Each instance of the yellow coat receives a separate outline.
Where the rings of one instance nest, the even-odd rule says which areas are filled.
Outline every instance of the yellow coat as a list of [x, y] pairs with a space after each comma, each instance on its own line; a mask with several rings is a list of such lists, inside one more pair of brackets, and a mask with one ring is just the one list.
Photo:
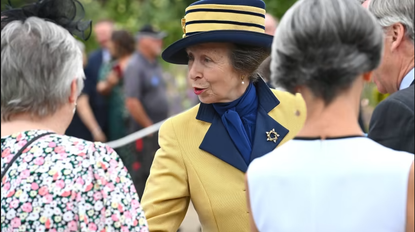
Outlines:
[[[185, 112], [166, 121], [160, 129], [159, 138], [160, 148], [157, 152], [153, 163], [142, 201], [142, 205], [149, 224], [150, 232], [176, 232], [180, 225], [187, 211], [191, 199], [199, 216], [204, 232], [249, 232], [249, 216], [246, 202], [245, 181], [244, 177], [247, 166], [245, 162], [229, 136], [220, 119], [211, 105], [201, 104]], [[288, 93], [269, 89], [261, 79], [256, 85], [259, 102], [256, 129], [251, 160], [267, 153], [294, 137], [303, 126], [306, 114], [305, 103], [300, 95], [295, 96]], [[267, 141], [267, 133], [273, 129], [279, 134], [277, 142]]]

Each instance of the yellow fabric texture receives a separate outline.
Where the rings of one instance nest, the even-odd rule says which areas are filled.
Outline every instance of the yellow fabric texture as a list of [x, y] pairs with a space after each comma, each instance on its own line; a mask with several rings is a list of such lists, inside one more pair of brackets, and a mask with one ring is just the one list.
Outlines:
[[[166, 121], [160, 129], [159, 138], [160, 148], [156, 154], [142, 201], [142, 205], [148, 221], [150, 232], [176, 232], [185, 216], [190, 201], [192, 201], [199, 216], [204, 232], [249, 232], [249, 216], [247, 206], [244, 173], [225, 162], [199, 148], [211, 124], [196, 119], [199, 105], [185, 112]], [[274, 95], [281, 101], [279, 105], [269, 112], [270, 116], [290, 131], [279, 146], [295, 137], [302, 127], [306, 116], [306, 106], [300, 94], [294, 95], [289, 93], [273, 90]], [[264, 139], [266, 139], [266, 134], [264, 130]]]

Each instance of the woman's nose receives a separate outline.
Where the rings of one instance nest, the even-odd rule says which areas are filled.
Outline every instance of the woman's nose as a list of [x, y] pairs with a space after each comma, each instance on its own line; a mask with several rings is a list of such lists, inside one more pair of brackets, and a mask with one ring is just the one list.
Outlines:
[[196, 62], [189, 62], [188, 68], [189, 70], [188, 74], [190, 78], [191, 79], [193, 80], [198, 79], [202, 77], [202, 73], [199, 67]]

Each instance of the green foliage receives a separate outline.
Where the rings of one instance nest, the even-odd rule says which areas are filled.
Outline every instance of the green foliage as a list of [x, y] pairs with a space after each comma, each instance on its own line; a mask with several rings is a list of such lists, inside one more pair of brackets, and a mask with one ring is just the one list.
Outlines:
[[[141, 26], [149, 23], [167, 32], [169, 36], [164, 41], [167, 46], [182, 37], [181, 19], [184, 15], [186, 7], [196, 1], [192, 0], [79, 0], [84, 5], [86, 12], [86, 17], [95, 21], [102, 19], [111, 19], [115, 21], [118, 28], [126, 29], [135, 34]], [[280, 18], [285, 12], [297, 0], [265, 0], [268, 12]], [[86, 42], [87, 52], [97, 48], [97, 45], [93, 37]], [[10, 0], [14, 7], [18, 7], [29, 2], [33, 2], [36, 0]], [[9, 0], [2, 0], [2, 11], [5, 4]]]
[[[85, 7], [87, 12], [87, 16], [95, 21], [104, 18], [109, 18], [115, 21], [119, 28], [127, 29], [134, 34], [144, 25], [149, 23], [167, 32], [169, 36], [165, 40], [165, 45], [169, 45], [182, 37], [181, 19], [184, 15], [186, 7], [196, 1], [192, 0], [100, 0], [81, 0]], [[266, 0], [267, 7], [267, 11], [279, 18], [281, 18], [288, 8], [292, 6], [297, 0]], [[96, 44], [92, 38], [91, 40], [87, 42], [87, 49], [90, 50], [96, 48]]]

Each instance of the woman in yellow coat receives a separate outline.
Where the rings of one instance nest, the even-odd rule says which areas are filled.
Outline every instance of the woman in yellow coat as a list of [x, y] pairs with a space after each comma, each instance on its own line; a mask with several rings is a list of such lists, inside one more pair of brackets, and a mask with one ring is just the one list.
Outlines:
[[176, 232], [185, 216], [190, 200], [194, 204], [204, 231], [211, 232], [240, 232], [249, 231], [249, 220], [244, 181], [244, 175], [251, 161], [272, 151], [278, 146], [293, 138], [302, 127], [305, 119], [305, 103], [300, 95], [292, 95], [286, 92], [271, 90], [256, 72], [262, 61], [269, 56], [273, 37], [265, 34], [264, 26], [265, 4], [260, 0], [202, 0], [189, 6], [182, 22], [184, 37], [170, 46], [164, 51], [162, 56], [165, 61], [176, 64], [187, 64], [189, 68], [188, 77], [201, 102], [198, 106], [168, 120], [160, 129], [159, 138], [160, 148], [155, 157], [142, 201], [151, 232]]

